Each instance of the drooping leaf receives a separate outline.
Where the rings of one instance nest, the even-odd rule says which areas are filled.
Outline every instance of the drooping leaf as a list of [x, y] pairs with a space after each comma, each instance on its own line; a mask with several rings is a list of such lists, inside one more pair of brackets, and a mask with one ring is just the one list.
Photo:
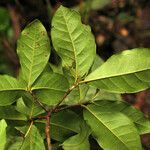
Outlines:
[[144, 48], [140, 48], [138, 49], [128, 50], [124, 51], [121, 53], [114, 55], [108, 59], [105, 63], [93, 72], [87, 76], [84, 82], [91, 82], [92, 85], [98, 88], [108, 91], [118, 93], [132, 93], [140, 91], [146, 89], [150, 87], [150, 58], [150, 49]]
[[15, 106], [1, 106], [0, 109], [0, 118], [10, 120], [27, 120], [26, 116], [20, 113], [16, 110]]
[[63, 66], [67, 67], [68, 69], [72, 70], [73, 74], [76, 80], [86, 74], [88, 71], [93, 62], [95, 56], [96, 50], [95, 42], [92, 33], [91, 35], [91, 30], [89, 27], [82, 24], [80, 16], [76, 11], [61, 6], [56, 12], [53, 18], [52, 23], [52, 30], [51, 32], [53, 45], [55, 49], [59, 55], [62, 59]]
[[10, 76], [6, 75], [0, 75], [0, 106], [10, 105], [11, 104], [17, 100], [18, 91], [21, 91], [25, 89], [20, 86], [17, 80], [17, 79], [14, 78]]
[[62, 146], [64, 150], [71, 150], [69, 149], [76, 150], [90, 150], [90, 144], [88, 138], [91, 132], [90, 128], [83, 122], [83, 125], [81, 127], [80, 133], [77, 133], [79, 134], [73, 136], [69, 138], [65, 141], [63, 142]]
[[20, 39], [18, 40], [17, 47], [17, 52], [19, 56], [21, 65], [22, 73], [23, 77], [26, 82], [28, 90], [29, 89], [30, 89], [32, 85], [41, 73], [45, 67], [48, 61], [50, 53], [50, 44], [48, 36], [46, 31], [43, 25], [37, 20], [36, 20], [31, 23], [22, 31]]
[[103, 111], [107, 111], [112, 110], [120, 112], [124, 114], [130, 118], [135, 124], [139, 132], [139, 134], [143, 134], [150, 133], [150, 120], [144, 117], [144, 114], [139, 110], [128, 104], [123, 101], [114, 102], [106, 101], [96, 101], [96, 106], [97, 104], [100, 108], [101, 106], [101, 111], [103, 108]]
[[36, 95], [42, 103], [49, 105], [54, 105], [58, 103], [60, 101], [64, 94], [67, 90], [69, 87], [68, 81], [67, 80], [63, 75], [51, 72], [49, 73], [45, 73], [41, 76], [39, 78], [36, 82], [35, 85], [33, 85], [32, 91], [35, 92]]
[[93, 135], [99, 144], [103, 149], [107, 150], [111, 149], [112, 150], [119, 150], [117, 149], [126, 150], [132, 150], [134, 149], [141, 150], [141, 146], [140, 139], [138, 132], [136, 128], [130, 119], [123, 114], [119, 112], [111, 111], [101, 111], [100, 107], [92, 104], [93, 105], [89, 105], [84, 112], [84, 117], [87, 122], [91, 128], [93, 133]]
[[6, 142], [6, 129], [7, 125], [5, 121], [6, 120], [1, 120], [0, 123], [0, 149], [3, 150]]
[[21, 150], [45, 150], [44, 142], [37, 128], [33, 125], [32, 126], [28, 134], [25, 138], [20, 149]]

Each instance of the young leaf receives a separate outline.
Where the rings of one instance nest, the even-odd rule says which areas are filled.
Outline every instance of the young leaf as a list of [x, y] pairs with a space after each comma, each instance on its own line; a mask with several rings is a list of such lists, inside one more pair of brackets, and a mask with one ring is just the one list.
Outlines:
[[67, 80], [63, 75], [51, 72], [52, 73], [45, 73], [39, 77], [40, 78], [36, 81], [35, 85], [33, 85], [32, 91], [35, 92], [36, 95], [42, 103], [49, 105], [56, 105], [60, 100], [63, 96], [66, 91], [69, 87], [68, 81]]
[[21, 148], [20, 146], [20, 150], [45, 150], [44, 142], [37, 128], [33, 125], [32, 126], [27, 136], [27, 138], [26, 136], [23, 142]]
[[1, 120], [0, 123], [0, 149], [3, 150], [6, 142], [6, 129], [7, 125], [5, 121], [6, 120]]
[[94, 102], [100, 107], [101, 107], [101, 111], [103, 108], [103, 111], [107, 111], [112, 110], [120, 112], [124, 114], [130, 118], [135, 124], [139, 132], [139, 134], [143, 134], [150, 133], [150, 120], [144, 117], [144, 115], [141, 111], [126, 103], [122, 101], [117, 102], [103, 101], [98, 101]]
[[111, 111], [101, 111], [101, 109], [97, 106], [93, 105], [89, 105], [84, 112], [84, 117], [87, 122], [91, 128], [94, 136], [97, 141], [102, 148], [108, 150], [108, 149], [115, 150], [121, 149], [122, 150], [132, 150], [134, 149], [141, 150], [141, 147], [140, 138], [136, 129], [134, 125], [131, 121], [130, 119], [129, 119], [123, 114], [119, 112]]
[[12, 77], [7, 75], [0, 75], [0, 106], [10, 105], [11, 104], [17, 100], [17, 97], [18, 91], [24, 90], [24, 88], [21, 88], [21, 87], [15, 78]]
[[36, 20], [31, 23], [22, 31], [20, 39], [18, 41], [17, 46], [17, 50], [20, 60], [22, 72], [23, 77], [27, 84], [27, 88], [30, 89], [35, 80], [36, 80], [41, 73], [45, 67], [48, 61], [50, 53], [50, 44], [48, 36], [46, 31], [43, 25], [37, 20]]
[[76, 135], [69, 138], [65, 141], [64, 142], [62, 145], [63, 149], [66, 150], [71, 150], [69, 149], [74, 150], [90, 150], [90, 144], [88, 138], [91, 132], [90, 128], [84, 123], [81, 127], [81, 129], [80, 133], [79, 133]]
[[89, 69], [93, 62], [95, 56], [96, 50], [95, 42], [90, 27], [83, 25], [79, 14], [73, 10], [71, 10], [62, 6], [60, 6], [60, 7], [56, 12], [53, 18], [52, 23], [52, 30], [51, 32], [53, 45], [55, 49], [59, 55], [62, 59], [63, 65], [71, 70], [73, 69], [75, 79], [77, 80], [77, 78], [81, 77], [88, 72]]
[[141, 48], [137, 49], [129, 50], [124, 51], [121, 53], [114, 55], [108, 59], [105, 63], [93, 72], [87, 76], [84, 82], [91, 82], [92, 85], [98, 88], [103, 89], [107, 91], [119, 93], [130, 93], [137, 92], [143, 90], [144, 90], [150, 87], [150, 58], [150, 50], [146, 48]]

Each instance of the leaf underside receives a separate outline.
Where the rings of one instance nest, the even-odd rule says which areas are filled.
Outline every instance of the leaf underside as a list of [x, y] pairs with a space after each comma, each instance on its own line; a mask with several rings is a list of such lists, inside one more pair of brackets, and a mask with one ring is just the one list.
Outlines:
[[150, 50], [145, 48], [138, 48], [140, 49], [127, 50], [121, 53], [114, 55], [108, 59], [105, 63], [93, 72], [87, 76], [84, 82], [90, 82], [90, 84], [96, 87], [110, 92], [121, 93], [132, 93], [144, 90], [150, 87]]
[[88, 72], [93, 62], [95, 56], [96, 50], [96, 48], [94, 38], [92, 34], [91, 33], [91, 28], [82, 24], [80, 15], [75, 11], [61, 6], [57, 11], [54, 16], [52, 22], [52, 30], [51, 32], [53, 45], [55, 49], [59, 55], [62, 59], [63, 63], [63, 65], [74, 72], [73, 75], [76, 79], [81, 77]]
[[17, 43], [17, 52], [19, 56], [21, 65], [22, 73], [23, 77], [26, 82], [27, 86], [27, 88], [31, 88], [31, 87], [34, 82], [38, 77], [41, 73], [45, 67], [48, 61], [50, 54], [50, 43], [46, 30], [42, 24], [37, 20], [36, 20], [31, 23], [23, 30], [19, 39]]
[[123, 114], [119, 112], [110, 111], [108, 112], [104, 111], [106, 112], [101, 111], [98, 106], [92, 105], [89, 106], [85, 108], [87, 109], [84, 112], [84, 117], [87, 122], [91, 128], [93, 132], [93, 135], [101, 147], [106, 150], [119, 150], [117, 149], [126, 150], [131, 150], [135, 149], [137, 150], [141, 150], [141, 147], [140, 138], [138, 134], [137, 130], [131, 120], [129, 119]]

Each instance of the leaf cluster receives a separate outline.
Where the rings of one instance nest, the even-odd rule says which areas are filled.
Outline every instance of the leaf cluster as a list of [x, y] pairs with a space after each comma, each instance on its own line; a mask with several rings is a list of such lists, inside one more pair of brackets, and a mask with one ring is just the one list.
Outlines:
[[0, 75], [0, 118], [4, 120], [0, 120], [0, 138], [2, 139], [0, 143], [0, 149], [13, 150], [44, 150], [46, 145], [49, 150], [51, 149], [51, 144], [54, 149], [61, 148], [65, 150], [90, 150], [90, 137], [94, 138], [103, 149], [108, 150], [142, 150], [140, 139], [140, 135], [150, 132], [150, 121], [144, 117], [143, 113], [122, 101], [120, 94], [125, 93], [135, 93], [146, 89], [150, 87], [150, 50], [146, 48], [137, 48], [132, 50], [128, 50], [114, 55], [105, 62], [96, 54], [96, 48], [95, 41], [89, 26], [82, 24], [80, 15], [75, 11], [61, 6], [56, 12], [52, 20], [51, 37], [52, 43], [54, 48], [61, 59], [59, 66], [52, 65], [48, 62], [51, 51], [50, 40], [44, 27], [40, 21], [36, 20], [29, 24], [22, 32], [17, 44], [17, 51], [20, 61], [21, 67], [19, 76], [16, 78], [6, 75]]

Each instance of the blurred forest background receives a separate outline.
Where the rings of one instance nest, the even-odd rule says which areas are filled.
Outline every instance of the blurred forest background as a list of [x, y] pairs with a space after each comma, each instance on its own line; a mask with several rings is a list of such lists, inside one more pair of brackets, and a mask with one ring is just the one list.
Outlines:
[[[63, 4], [64, 6], [72, 8], [80, 12], [83, 22], [90, 25], [96, 41], [97, 45], [97, 53], [105, 60], [109, 58], [113, 54], [123, 50], [128, 49], [139, 47], [143, 47], [150, 48], [150, 0], [0, 0], [0, 74], [11, 74], [9, 75], [17, 76], [19, 68], [19, 62], [16, 53], [16, 42], [19, 36], [22, 29], [30, 22], [35, 19], [39, 19], [43, 23], [47, 30], [50, 36], [51, 21], [52, 17], [59, 5]], [[144, 113], [146, 117], [150, 118], [150, 89], [142, 92], [134, 94], [126, 94], [122, 95], [123, 99], [130, 103], [140, 110]], [[150, 134], [142, 135], [142, 143], [145, 149], [150, 150]], [[57, 64], [58, 62], [58, 58], [53, 50], [51, 57], [51, 62]]]

